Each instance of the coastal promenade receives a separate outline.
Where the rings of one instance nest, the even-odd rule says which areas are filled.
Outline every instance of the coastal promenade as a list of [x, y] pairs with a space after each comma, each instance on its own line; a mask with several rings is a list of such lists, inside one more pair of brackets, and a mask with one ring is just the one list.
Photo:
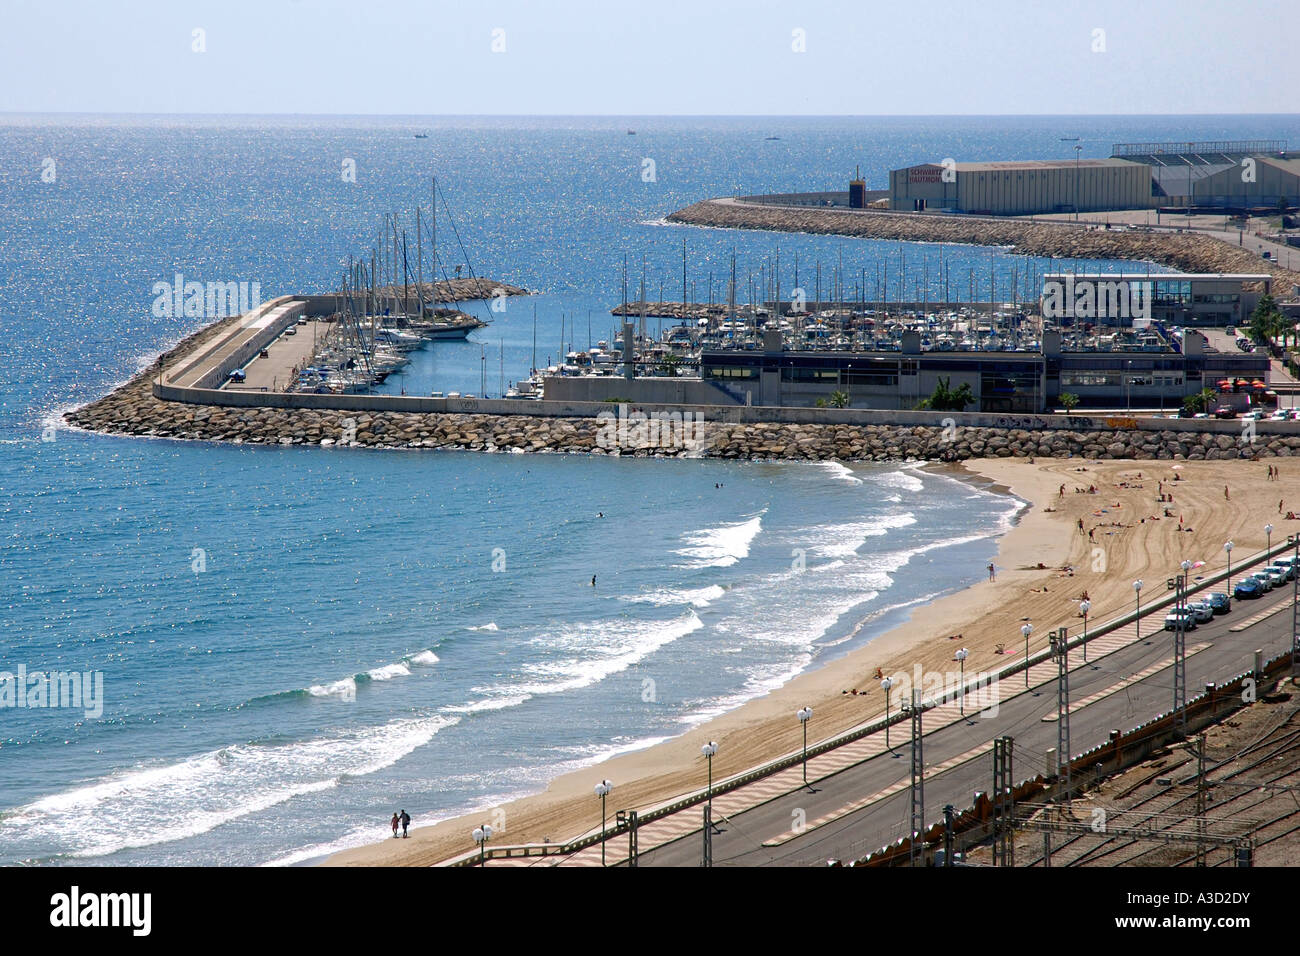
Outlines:
[[[713, 865], [818, 865], [830, 859], [846, 862], [878, 850], [905, 832], [910, 799], [908, 723], [897, 716], [889, 747], [881, 729], [809, 758], [804, 786], [802, 763], [731, 789], [729, 780], [716, 780], [712, 806], [717, 829], [712, 840]], [[924, 711], [927, 827], [936, 821], [944, 804], [967, 808], [978, 791], [991, 791], [993, 739], [1010, 734], [1015, 740], [1017, 781], [1041, 773], [1048, 748], [1056, 747], [1056, 661], [1041, 658], [1030, 666], [1025, 688], [1022, 671], [1004, 676], [993, 688], [972, 688]], [[1084, 663], [1078, 633], [1073, 634], [1070, 727], [1076, 753], [1106, 742], [1111, 730], [1127, 730], [1170, 712], [1172, 700], [1173, 634], [1162, 629], [1167, 597], [1142, 615], [1140, 631], [1131, 614], [1117, 628], [1095, 623]], [[1254, 601], [1236, 601], [1232, 613], [1187, 632], [1187, 679], [1195, 697], [1207, 687], [1252, 671], [1258, 650], [1266, 660], [1291, 650], [1291, 584]], [[703, 789], [676, 801], [690, 804], [638, 828], [638, 865], [699, 866], [702, 841], [701, 809], [708, 796]], [[601, 865], [598, 842], [572, 854], [531, 857], [497, 846], [489, 865]], [[606, 844], [606, 865], [627, 865], [627, 837], [621, 832]], [[1285, 543], [1274, 554], [1291, 554]], [[474, 863], [473, 853], [459, 859]]]

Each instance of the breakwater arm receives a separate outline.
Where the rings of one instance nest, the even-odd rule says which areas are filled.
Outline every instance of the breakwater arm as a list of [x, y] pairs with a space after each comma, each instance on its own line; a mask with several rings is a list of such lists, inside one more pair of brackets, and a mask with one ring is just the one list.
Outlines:
[[1060, 259], [1114, 259], [1154, 262], [1181, 271], [1195, 273], [1273, 273], [1278, 289], [1284, 293], [1300, 281], [1300, 273], [1286, 269], [1214, 237], [1197, 233], [1161, 231], [1117, 231], [1022, 219], [891, 212], [810, 207], [804, 208], [761, 205], [726, 199], [714, 199], [695, 203], [666, 217], [671, 222], [705, 226], [835, 235], [872, 239], [1011, 247], [1019, 254]]

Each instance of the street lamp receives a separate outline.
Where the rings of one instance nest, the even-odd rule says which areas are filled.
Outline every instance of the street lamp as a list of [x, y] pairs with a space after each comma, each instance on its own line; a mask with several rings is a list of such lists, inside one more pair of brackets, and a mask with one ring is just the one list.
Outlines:
[[1135, 619], [1136, 638], [1140, 640], [1140, 595], [1143, 584], [1143, 580], [1139, 579], [1133, 582], [1133, 587], [1136, 597], [1136, 611], [1137, 615]]
[[801, 724], [803, 733], [803, 782], [806, 787], [808, 785], [807, 774], [807, 726], [813, 712], [811, 708], [805, 706], [797, 711], [796, 715]]
[[604, 779], [594, 787], [595, 795], [599, 797], [601, 801], [601, 836], [602, 866], [606, 866], [606, 799], [612, 789], [612, 784], [608, 779]]
[[1030, 636], [1033, 631], [1033, 625], [1026, 623], [1021, 627], [1021, 632], [1025, 642], [1025, 659], [1026, 663], [1025, 674], [1025, 687], [1029, 688], [1029, 667], [1028, 663], [1029, 655], [1029, 644]]
[[707, 804], [711, 813], [712, 779], [712, 759], [717, 754], [718, 744], [714, 741], [710, 741], [701, 747], [701, 754], [706, 757], [708, 764], [708, 788], [707, 792], [708, 800]]
[[1088, 616], [1091, 606], [1090, 601], [1085, 600], [1080, 603], [1080, 610], [1083, 617], [1083, 637], [1082, 641], [1083, 653], [1083, 658], [1086, 663], [1087, 659], [1087, 622]]
[[1231, 574], [1231, 553], [1234, 546], [1233, 542], [1229, 540], [1223, 546], [1227, 556], [1227, 589], [1230, 600], [1232, 595]]
[[964, 702], [965, 692], [964, 665], [969, 653], [967, 648], [961, 648], [955, 652], [954, 659], [959, 662], [960, 668], [961, 680], [959, 690], [959, 711], [961, 716], [964, 716]]
[[1267, 542], [1266, 549], [1266, 557], [1271, 553], [1271, 535], [1274, 529], [1271, 523], [1270, 524], [1266, 524], [1264, 529], [1266, 533]]
[[492, 826], [485, 824], [474, 829], [471, 834], [474, 841], [479, 846], [480, 856], [480, 866], [485, 865], [485, 848], [492, 835]]
[[890, 692], [894, 683], [891, 677], [887, 677], [882, 680], [880, 685], [886, 695], [886, 745], [887, 749], [891, 749], [889, 743], [889, 726], [890, 698]]

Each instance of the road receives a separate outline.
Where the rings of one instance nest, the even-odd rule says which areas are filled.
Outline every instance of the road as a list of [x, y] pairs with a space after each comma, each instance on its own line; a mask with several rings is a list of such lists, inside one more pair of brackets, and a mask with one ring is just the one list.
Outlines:
[[[910, 813], [908, 732], [905, 725], [896, 725], [893, 752], [880, 748], [877, 754], [826, 777], [817, 772], [818, 760], [810, 761], [811, 790], [796, 790], [721, 820], [713, 841], [714, 865], [819, 865], [830, 859], [851, 859], [880, 848], [908, 831]], [[926, 822], [941, 820], [943, 805], [970, 806], [975, 792], [992, 789], [992, 740], [1005, 733], [1015, 738], [1015, 780], [1029, 777], [1045, 765], [1046, 750], [1057, 744], [1055, 664], [1043, 663], [1031, 669], [1031, 689], [1002, 702], [993, 717], [974, 716], [940, 727], [956, 710], [956, 703], [924, 714], [933, 730], [924, 736]], [[1071, 749], [1075, 754], [1105, 741], [1111, 729], [1128, 729], [1171, 709], [1173, 634], [1158, 628], [1155, 615], [1143, 622], [1143, 637], [1137, 641], [1131, 625], [1098, 640], [1085, 665], [1078, 650], [1071, 655]], [[1291, 646], [1290, 583], [1254, 601], [1236, 601], [1231, 612], [1187, 633], [1188, 696], [1197, 695], [1207, 682], [1220, 682], [1252, 668], [1256, 648], [1271, 657]], [[702, 837], [698, 821], [692, 834], [639, 854], [640, 865], [700, 865]], [[1233, 631], [1255, 616], [1276, 606], [1287, 605], [1258, 623]], [[802, 817], [808, 828], [796, 836], [791, 826]], [[715, 808], [722, 811], [724, 800], [715, 799]], [[1015, 686], [1020, 674], [1004, 681]]]

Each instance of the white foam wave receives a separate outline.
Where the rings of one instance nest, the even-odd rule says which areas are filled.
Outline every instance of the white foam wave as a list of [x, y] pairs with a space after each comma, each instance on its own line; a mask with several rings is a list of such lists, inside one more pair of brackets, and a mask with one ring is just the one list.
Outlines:
[[707, 607], [713, 601], [723, 596], [726, 592], [724, 588], [718, 585], [713, 585], [696, 589], [661, 589], [625, 597], [624, 600], [635, 603], [643, 603], [659, 606], [689, 605], [695, 607]]
[[307, 689], [309, 694], [316, 697], [330, 697], [335, 696], [346, 699], [354, 699], [356, 694], [356, 680], [350, 677], [328, 684], [313, 685]]
[[829, 557], [844, 557], [855, 554], [869, 538], [887, 535], [889, 531], [914, 525], [918, 520], [912, 512], [907, 512], [900, 514], [879, 516], [865, 521], [817, 526], [798, 533], [794, 538], [809, 541], [809, 550], [815, 555]]
[[917, 492], [923, 490], [924, 485], [921, 479], [910, 470], [898, 470], [875, 476], [873, 480], [890, 488], [896, 488], [904, 491]]
[[678, 555], [692, 559], [690, 563], [680, 566], [688, 568], [723, 567], [731, 566], [748, 556], [752, 542], [761, 531], [762, 517], [766, 512], [764, 508], [760, 513], [744, 521], [725, 524], [684, 534], [683, 539], [687, 546], [675, 551]]
[[477, 626], [468, 626], [467, 629], [471, 631], [481, 631], [492, 632], [500, 630], [495, 622], [490, 622], [486, 624]]
[[367, 672], [368, 676], [373, 680], [378, 681], [382, 681], [404, 676], [409, 676], [411, 672], [408, 666], [404, 663], [395, 663], [375, 668]]
[[658, 622], [634, 621], [606, 621], [581, 625], [559, 635], [536, 639], [533, 643], [545, 644], [549, 651], [569, 651], [571, 656], [525, 665], [522, 671], [534, 680], [500, 689], [496, 693], [533, 695], [558, 693], [584, 688], [631, 667], [662, 647], [703, 627], [701, 619], [692, 610], [682, 617]]
[[409, 659], [409, 663], [418, 666], [430, 666], [436, 663], [441, 659], [431, 650], [424, 650], [412, 655]]
[[393, 721], [383, 725], [344, 731], [337, 735], [283, 744], [248, 743], [203, 753], [177, 763], [137, 770], [52, 795], [19, 808], [0, 820], [0, 834], [47, 842], [76, 857], [91, 857], [188, 838], [302, 795], [334, 787], [345, 776], [363, 776], [385, 769], [433, 738], [439, 731], [458, 722], [456, 717], [437, 715]]
[[856, 475], [852, 469], [840, 462], [836, 461], [826, 461], [819, 463], [819, 466], [830, 473], [831, 478], [837, 480], [842, 480], [854, 484], [863, 484], [863, 479]]

